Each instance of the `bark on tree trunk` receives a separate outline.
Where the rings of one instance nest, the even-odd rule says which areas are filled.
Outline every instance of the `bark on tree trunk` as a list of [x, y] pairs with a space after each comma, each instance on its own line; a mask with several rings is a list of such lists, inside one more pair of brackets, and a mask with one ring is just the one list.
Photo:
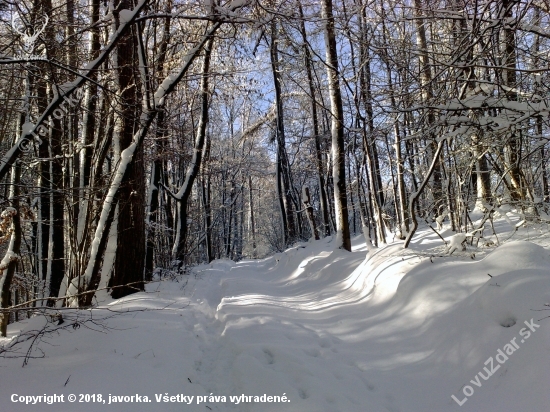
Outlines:
[[363, 147], [369, 170], [368, 175], [370, 191], [370, 202], [375, 222], [375, 227], [377, 234], [376, 239], [382, 243], [386, 243], [385, 228], [381, 209], [384, 201], [384, 197], [381, 178], [377, 146], [374, 137], [375, 132], [374, 127], [374, 112], [372, 104], [371, 78], [370, 57], [367, 40], [366, 26], [364, 22], [367, 16], [364, 16], [365, 10], [363, 9], [360, 22], [360, 27], [363, 34], [363, 42], [360, 48], [360, 59], [361, 63], [360, 76], [360, 85], [361, 97], [365, 108], [366, 116], [363, 127]]
[[248, 180], [249, 192], [249, 225], [250, 237], [249, 239], [252, 243], [252, 258], [256, 258], [256, 234], [255, 223], [254, 208], [252, 188], [252, 178], [249, 174]]
[[311, 55], [308, 44], [302, 6], [300, 0], [298, 4], [300, 19], [300, 27], [303, 43], [305, 65], [307, 74], [311, 105], [311, 112], [314, 136], [315, 144], [316, 166], [322, 221], [323, 226], [322, 231], [323, 236], [330, 236], [330, 226], [327, 195], [325, 185], [323, 162], [323, 157], [321, 149], [321, 139], [319, 127], [319, 123], [317, 109], [316, 93], [311, 64]]
[[202, 195], [205, 218], [205, 237], [207, 261], [209, 264], [214, 258], [212, 248], [212, 229], [211, 206], [210, 200], [211, 196], [211, 188], [210, 175], [207, 166], [210, 156], [210, 139], [207, 138], [204, 150], [201, 185], [202, 183]]
[[[12, 168], [11, 191], [11, 207], [14, 209], [10, 212], [12, 221], [11, 225], [12, 233], [8, 249], [4, 257], [0, 263], [0, 308], [6, 308], [10, 306], [11, 290], [10, 292], [11, 283], [17, 267], [18, 257], [20, 251], [21, 239], [20, 210], [19, 203], [20, 172], [20, 165], [16, 161]], [[9, 320], [10, 312], [0, 312], [0, 337], [7, 337], [7, 327]]]
[[[403, 240], [405, 236], [409, 229], [409, 222], [407, 206], [406, 186], [404, 176], [404, 164], [401, 145], [401, 133], [397, 116], [394, 120], [394, 139], [395, 161], [397, 169], [397, 181], [399, 200], [399, 208], [400, 219], [402, 223], [401, 233]], [[387, 49], [384, 49], [382, 52], [388, 84], [388, 89], [390, 96], [390, 100], [391, 106], [394, 111], [397, 111], [397, 106], [393, 84], [392, 74]], [[384, 44], [387, 44], [388, 35], [387, 30], [383, 19], [383, 27], [382, 29]]]
[[[513, 21], [513, 6], [519, 2], [516, 0], [502, 0], [502, 12], [501, 16], [504, 27], [504, 62], [503, 78], [504, 84], [507, 88], [505, 95], [508, 100], [512, 101], [516, 101], [518, 97], [516, 92], [517, 82], [516, 70], [517, 66], [515, 31], [506, 20]], [[519, 164], [521, 157], [521, 137], [518, 135], [519, 131], [512, 130], [505, 148], [505, 161], [506, 165], [509, 170], [510, 182], [513, 189], [510, 194], [513, 200], [525, 200], [526, 195]]]
[[[143, 146], [139, 147], [134, 154], [133, 162], [128, 165], [127, 180], [120, 188], [118, 206], [119, 206], [117, 248], [113, 275], [111, 279], [112, 297], [117, 299], [143, 289], [143, 284], [134, 282], [143, 281], [145, 248], [145, 227], [144, 223], [145, 203], [145, 191], [143, 155]], [[131, 31], [121, 38], [116, 48], [118, 69], [119, 97], [120, 101], [119, 112], [121, 117], [120, 134], [119, 138], [121, 150], [128, 148], [133, 140], [133, 135], [138, 126], [140, 93], [138, 89], [137, 56], [137, 26], [134, 25]], [[134, 0], [121, 0], [119, 9], [134, 9]], [[133, 286], [124, 286], [132, 282]]]
[[315, 240], [319, 240], [319, 236], [315, 222], [313, 210], [311, 203], [310, 193], [308, 187], [304, 187], [303, 190], [302, 200], [305, 208], [311, 231], [312, 235]]
[[[159, 219], [160, 192], [160, 188], [162, 181], [162, 168], [163, 162], [161, 158], [165, 144], [164, 140], [166, 135], [166, 121], [164, 112], [160, 112], [157, 116], [155, 148], [156, 153], [156, 157], [153, 162], [150, 179], [150, 187], [147, 217], [148, 221], [148, 227], [146, 251], [145, 266], [145, 277], [147, 281], [151, 280], [154, 268], [155, 232], [156, 223]], [[164, 23], [163, 32], [163, 36], [159, 48], [158, 62], [156, 66], [159, 77], [162, 78], [165, 72], [164, 67], [166, 61], [168, 44], [170, 37], [170, 26], [171, 19], [167, 18]], [[165, 12], [170, 14], [172, 6], [172, 1], [168, 0], [166, 4]]]
[[206, 44], [204, 50], [204, 57], [202, 69], [202, 74], [200, 86], [201, 102], [201, 113], [198, 125], [194, 147], [193, 157], [188, 170], [186, 174], [184, 183], [180, 190], [174, 197], [178, 203], [178, 233], [176, 233], [176, 240], [173, 250], [173, 259], [181, 262], [180, 268], [185, 259], [185, 247], [187, 235], [187, 206], [194, 182], [199, 173], [204, 153], [203, 154], [206, 138], [206, 130], [208, 122], [209, 86], [209, 75], [210, 59], [212, 50], [213, 38], [210, 38]]
[[276, 135], [278, 159], [278, 171], [280, 180], [279, 193], [283, 205], [282, 214], [284, 221], [285, 239], [283, 247], [285, 248], [296, 240], [296, 228], [293, 208], [291, 172], [285, 145], [284, 113], [283, 108], [281, 80], [277, 43], [278, 42], [276, 21], [272, 21], [271, 32], [270, 57], [274, 84], [277, 116], [276, 117]]
[[[52, 173], [51, 177], [52, 195], [52, 222], [51, 229], [53, 232], [51, 235], [52, 242], [51, 259], [51, 273], [49, 283], [49, 297], [54, 298], [58, 297], [60, 286], [65, 273], [65, 266], [64, 205], [65, 196], [63, 190], [63, 174], [64, 158], [62, 148], [62, 142], [63, 132], [60, 121], [55, 120], [51, 138], [51, 150], [53, 159], [51, 167]], [[47, 306], [53, 306], [56, 302], [50, 299]]]
[[351, 243], [348, 216], [345, 169], [344, 127], [343, 108], [339, 79], [338, 66], [338, 59], [334, 23], [334, 19], [332, 9], [332, 0], [322, 0], [322, 16], [325, 21], [325, 40], [327, 71], [330, 99], [331, 103], [332, 125], [331, 129], [332, 141], [333, 172], [336, 224], [336, 237], [337, 247], [351, 251]]
[[[417, 42], [420, 49], [418, 53], [420, 65], [420, 73], [423, 102], [428, 105], [433, 99], [434, 95], [433, 90], [431, 65], [430, 65], [426, 35], [425, 22], [422, 9], [422, 0], [414, 0], [415, 23], [417, 34]], [[433, 174], [433, 196], [434, 200], [433, 209], [433, 213], [437, 213], [438, 204], [442, 198], [442, 188], [440, 164], [440, 159], [435, 157], [437, 150], [437, 146], [434, 135], [431, 132], [428, 137], [429, 147], [432, 153], [433, 160], [435, 160]], [[427, 109], [427, 124], [428, 130], [435, 122], [435, 117], [432, 109]]]
[[444, 146], [445, 140], [441, 140], [438, 144], [432, 160], [432, 162], [425, 177], [423, 182], [420, 186], [417, 191], [410, 196], [409, 211], [410, 216], [412, 224], [412, 227], [406, 239], [403, 247], [407, 249], [418, 227], [418, 223], [416, 218], [415, 209], [416, 204], [422, 192], [426, 186], [431, 176], [434, 172], [438, 163], [438, 159]]

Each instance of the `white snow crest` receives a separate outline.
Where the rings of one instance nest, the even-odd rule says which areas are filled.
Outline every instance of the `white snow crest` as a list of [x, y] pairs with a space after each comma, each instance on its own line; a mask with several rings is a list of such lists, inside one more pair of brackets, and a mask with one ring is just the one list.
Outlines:
[[26, 122], [22, 125], [21, 130], [22, 128], [22, 133], [23, 135], [27, 135], [31, 133], [34, 130], [35, 126], [36, 125], [31, 122]]
[[[4, 256], [4, 257], [0, 263], [0, 271], [7, 269], [7, 268], [11, 262], [17, 260], [18, 258], [17, 254], [10, 250], [8, 250]], [[1, 276], [3, 274], [1, 273], [0, 273]]]
[[91, 278], [95, 260], [99, 257], [97, 255], [101, 238], [105, 229], [106, 222], [116, 194], [119, 188], [128, 165], [132, 159], [135, 150], [137, 146], [135, 140], [129, 147], [122, 151], [119, 165], [104, 202], [103, 207], [92, 244], [89, 262], [84, 275], [84, 281], [89, 282]]
[[119, 16], [120, 24], [122, 25], [126, 24], [132, 20], [135, 16], [141, 9], [144, 4], [147, 0], [140, 0], [133, 10], [124, 9], [119, 11]]
[[164, 100], [167, 93], [172, 84], [176, 82], [178, 77], [178, 73], [172, 73], [165, 78], [154, 94], [154, 100], [156, 106], [161, 106], [164, 104]]
[[131, 10], [125, 9], [119, 11], [119, 16], [120, 24], [125, 24], [132, 20], [132, 19], [134, 16], [135, 12]]
[[457, 233], [450, 238], [447, 250], [447, 253], [450, 255], [456, 251], [457, 250], [462, 250], [464, 246], [464, 242], [465, 242], [468, 236], [468, 234], [464, 233]]

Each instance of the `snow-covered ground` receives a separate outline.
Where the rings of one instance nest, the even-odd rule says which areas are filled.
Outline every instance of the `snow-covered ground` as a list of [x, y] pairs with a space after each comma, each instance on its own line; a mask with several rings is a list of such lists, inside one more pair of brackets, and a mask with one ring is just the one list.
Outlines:
[[[32, 330], [64, 328], [14, 346], [0, 361], [0, 411], [169, 411], [430, 412], [463, 411], [489, 412], [546, 411], [550, 402], [550, 317], [550, 282], [550, 225], [525, 223], [515, 233], [510, 223], [502, 219], [495, 224], [499, 241], [487, 231], [478, 248], [459, 249], [448, 257], [441, 239], [429, 229], [421, 230], [407, 251], [398, 242], [368, 254], [359, 237], [355, 239], [353, 253], [335, 250], [329, 238], [299, 246], [260, 261], [218, 261], [195, 268], [192, 276], [148, 285], [148, 291], [103, 305], [92, 312], [65, 311], [63, 325], [38, 317], [9, 326], [9, 338], [0, 342], [6, 347]], [[64, 403], [27, 405], [11, 401], [13, 393], [18, 396], [63, 395]], [[134, 403], [113, 402], [113, 396], [133, 396]], [[167, 396], [177, 402], [157, 402], [157, 396]], [[22, 367], [23, 359], [32, 342], [27, 366]], [[263, 397], [246, 403], [242, 395]], [[76, 403], [68, 402], [69, 393], [77, 395]], [[452, 234], [447, 228], [442, 236], [448, 240]]]

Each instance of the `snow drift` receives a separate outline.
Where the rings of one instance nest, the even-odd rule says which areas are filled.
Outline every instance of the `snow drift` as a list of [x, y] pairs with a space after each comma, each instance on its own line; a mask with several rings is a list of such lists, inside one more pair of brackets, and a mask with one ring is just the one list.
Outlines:
[[[437, 240], [431, 232], [422, 232], [409, 251], [397, 243], [368, 253], [357, 237], [353, 253], [333, 249], [328, 239], [300, 245], [266, 259], [236, 262], [221, 260], [197, 267], [189, 277], [148, 285], [148, 291], [106, 304], [93, 311], [92, 321], [88, 312], [65, 311], [67, 327], [44, 335], [32, 346], [28, 366], [20, 367], [31, 341], [22, 342], [3, 354], [0, 393], [2, 411], [206, 411], [373, 411], [413, 412], [440, 411], [542, 411], [550, 402], [550, 396], [546, 388], [549, 378], [550, 329], [546, 318], [550, 313], [550, 256], [545, 236], [533, 237], [533, 227], [519, 229], [513, 241], [475, 253], [456, 251], [451, 257], [435, 253]], [[105, 404], [85, 402], [25, 405], [11, 400], [11, 395], [101, 394]], [[63, 327], [40, 316], [10, 326], [10, 337], [1, 342], [5, 349], [28, 331]], [[149, 402], [124, 402], [124, 396], [148, 396]], [[501, 364], [496, 357], [504, 347], [511, 352]], [[525, 339], [526, 322], [538, 325]], [[492, 357], [494, 373], [489, 375], [484, 368], [491, 371], [488, 359]], [[513, 353], [507, 343], [516, 342]]]

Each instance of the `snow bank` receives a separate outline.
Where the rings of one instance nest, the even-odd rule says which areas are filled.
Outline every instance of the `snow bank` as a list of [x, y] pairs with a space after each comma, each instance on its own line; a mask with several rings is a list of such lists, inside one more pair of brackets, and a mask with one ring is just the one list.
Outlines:
[[[431, 231], [421, 232], [412, 250], [403, 250], [400, 243], [367, 252], [364, 242], [351, 253], [335, 249], [327, 240], [314, 241], [262, 260], [229, 261], [219, 260], [196, 268], [192, 274], [177, 281], [148, 285], [148, 292], [130, 296], [93, 311], [95, 323], [90, 323], [85, 312], [65, 312], [66, 330], [45, 337], [27, 367], [21, 368], [21, 358], [1, 359], [4, 376], [0, 389], [3, 411], [29, 411], [31, 407], [8, 401], [13, 392], [26, 395], [84, 393], [110, 395], [148, 395], [151, 403], [118, 403], [100, 407], [112, 411], [249, 411], [352, 412], [361, 411], [442, 412], [458, 410], [492, 412], [545, 410], [550, 398], [548, 391], [550, 338], [547, 316], [550, 303], [549, 249], [546, 242], [535, 243], [523, 240], [529, 236], [528, 228], [522, 228], [514, 235], [519, 239], [479, 254], [474, 260], [457, 252], [451, 256], [435, 257], [426, 252], [437, 239], [430, 242]], [[99, 406], [89, 403], [32, 406], [39, 411], [97, 411]], [[11, 325], [8, 343], [20, 332], [35, 330], [47, 324], [43, 317]], [[287, 395], [289, 402], [231, 403], [229, 396], [280, 396]], [[203, 403], [156, 403], [155, 394], [206, 397]], [[518, 346], [501, 365], [495, 356], [513, 340]], [[491, 357], [499, 368], [485, 380], [479, 374]], [[25, 354], [27, 343], [19, 345], [17, 354]], [[223, 403], [208, 395], [227, 397]], [[539, 325], [530, 331], [526, 323]], [[454, 398], [461, 402], [470, 393], [460, 408]], [[531, 331], [528, 338], [520, 332]]]

